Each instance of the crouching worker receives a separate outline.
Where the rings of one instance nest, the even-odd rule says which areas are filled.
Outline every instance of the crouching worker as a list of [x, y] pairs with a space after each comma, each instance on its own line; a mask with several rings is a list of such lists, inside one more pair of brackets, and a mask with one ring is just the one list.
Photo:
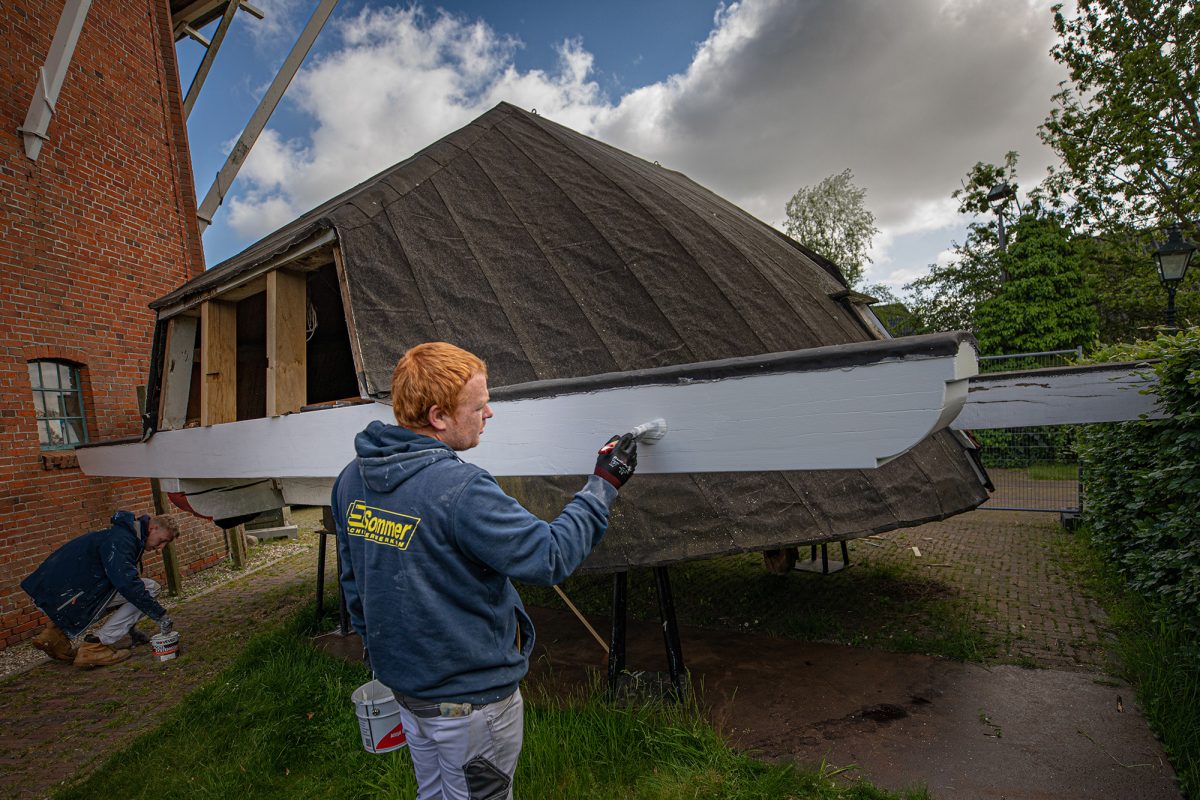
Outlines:
[[[144, 552], [157, 550], [178, 536], [178, 523], [167, 515], [134, 517], [129, 511], [118, 511], [111, 519], [112, 527], [77, 537], [56, 550], [20, 586], [50, 619], [45, 629], [33, 639], [33, 645], [55, 658], [85, 668], [116, 664], [128, 658], [134, 644], [145, 643], [147, 637], [133, 627], [145, 615], [157, 621], [162, 632], [172, 630], [171, 619], [155, 598], [159, 591], [158, 582], [140, 576], [140, 562]], [[76, 648], [71, 641], [111, 609], [111, 616]]]
[[507, 495], [488, 471], [459, 459], [455, 453], [477, 446], [491, 413], [485, 363], [475, 355], [447, 343], [425, 343], [408, 350], [395, 367], [392, 384], [393, 411], [399, 426], [373, 422], [355, 438], [357, 458], [343, 470], [334, 486], [332, 499], [341, 567], [341, 583], [354, 629], [362, 636], [374, 675], [396, 694], [422, 800], [512, 797], [512, 781], [523, 740], [523, 706], [518, 684], [527, 672], [534, 641], [533, 626], [509, 578], [539, 585], [553, 585], [568, 577], [600, 542], [607, 528], [609, 507], [636, 466], [636, 442], [632, 436], [614, 437], [601, 448], [594, 474], [552, 523], [545, 523]]

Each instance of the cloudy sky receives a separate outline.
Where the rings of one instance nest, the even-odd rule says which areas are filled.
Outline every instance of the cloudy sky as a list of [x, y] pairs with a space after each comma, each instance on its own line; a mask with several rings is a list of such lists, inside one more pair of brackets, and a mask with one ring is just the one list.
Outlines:
[[[850, 167], [880, 228], [866, 280], [899, 288], [942, 258], [969, 220], [959, 217], [949, 194], [976, 161], [999, 162], [1007, 150], [1020, 151], [1023, 184], [1039, 181], [1052, 157], [1035, 135], [1064, 71], [1047, 56], [1054, 39], [1049, 1], [1029, 0], [610, 0], [604, 3], [462, 0], [435, 4], [342, 0], [205, 235], [206, 258], [213, 266], [319, 203], [417, 151], [504, 100], [690, 176], [771, 224], [782, 225], [786, 200], [797, 190]], [[198, 192], [202, 197], [316, 3], [312, 0], [256, 0], [265, 21], [240, 12], [188, 125]], [[180, 44], [180, 71], [185, 88], [202, 54], [198, 45]]]

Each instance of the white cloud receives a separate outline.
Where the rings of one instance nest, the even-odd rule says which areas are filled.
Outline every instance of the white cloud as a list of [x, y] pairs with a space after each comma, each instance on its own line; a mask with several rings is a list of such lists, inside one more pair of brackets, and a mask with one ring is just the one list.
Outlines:
[[595, 60], [578, 39], [561, 42], [555, 71], [518, 71], [512, 58], [522, 42], [479, 21], [417, 6], [365, 9], [350, 18], [332, 20], [324, 35], [336, 41], [298, 75], [287, 98], [312, 119], [311, 131], [293, 140], [263, 135], [239, 178], [237, 213], [229, 213], [228, 224], [248, 240], [278, 226], [280, 208], [303, 211], [408, 156], [505, 100], [686, 174], [768, 222], [779, 224], [789, 195], [849, 166], [883, 230], [873, 251], [878, 275], [894, 276], [924, 269], [927, 263], [900, 263], [897, 247], [905, 238], [962, 225], [949, 194], [975, 161], [999, 161], [1008, 149], [1021, 151], [1021, 174], [1033, 184], [1051, 158], [1035, 137], [1062, 71], [1046, 56], [1053, 39], [1048, 1], [1021, 5], [974, 0], [843, 0], [744, 0], [719, 7], [712, 30], [685, 71], [611, 100], [592, 79]]
[[254, 6], [263, 12], [263, 19], [256, 19], [243, 9], [239, 11], [238, 17], [243, 21], [249, 20], [246, 28], [253, 40], [260, 45], [287, 41], [289, 48], [307, 19], [303, 15], [306, 5], [305, 0], [255, 0]]

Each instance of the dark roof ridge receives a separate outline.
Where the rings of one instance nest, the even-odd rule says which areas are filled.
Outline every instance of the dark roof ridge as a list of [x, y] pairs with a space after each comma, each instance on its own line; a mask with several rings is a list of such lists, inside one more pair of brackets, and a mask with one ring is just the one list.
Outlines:
[[[494, 127], [500, 120], [514, 113], [537, 117], [505, 101], [501, 101], [490, 110], [409, 156], [315, 206], [289, 223], [264, 236], [235, 255], [206, 270], [203, 274], [189, 281], [170, 293], [150, 303], [150, 308], [157, 309], [175, 304], [206, 289], [212, 288], [288, 250], [295, 244], [311, 236], [320, 230], [335, 228], [331, 215], [357, 196], [411, 168], [422, 158], [430, 158], [429, 152], [446, 145], [456, 147], [464, 154], [467, 149], [458, 146], [453, 140], [467, 136], [473, 129]], [[448, 160], [439, 164], [439, 170], [449, 164]]]

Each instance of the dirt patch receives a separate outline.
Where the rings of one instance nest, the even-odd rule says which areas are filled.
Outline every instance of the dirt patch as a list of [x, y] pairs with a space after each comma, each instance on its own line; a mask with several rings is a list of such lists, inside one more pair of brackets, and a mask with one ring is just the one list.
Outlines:
[[[1180, 798], [1172, 770], [1125, 685], [1078, 671], [1030, 670], [1010, 665], [991, 668], [926, 656], [781, 640], [754, 635], [685, 628], [681, 633], [683, 653], [702, 707], [719, 730], [738, 748], [764, 758], [789, 761], [809, 767], [856, 765], [854, 773], [884, 788], [901, 789], [924, 783], [934, 798], [1041, 798], [1136, 797], [1148, 800]], [[539, 639], [528, 683], [553, 694], [587, 686], [605, 671], [606, 654], [569, 612], [532, 608]], [[629, 629], [628, 664], [631, 669], [665, 670], [665, 653], [660, 625], [635, 622]], [[597, 630], [606, 630], [605, 619], [591, 618]]]

